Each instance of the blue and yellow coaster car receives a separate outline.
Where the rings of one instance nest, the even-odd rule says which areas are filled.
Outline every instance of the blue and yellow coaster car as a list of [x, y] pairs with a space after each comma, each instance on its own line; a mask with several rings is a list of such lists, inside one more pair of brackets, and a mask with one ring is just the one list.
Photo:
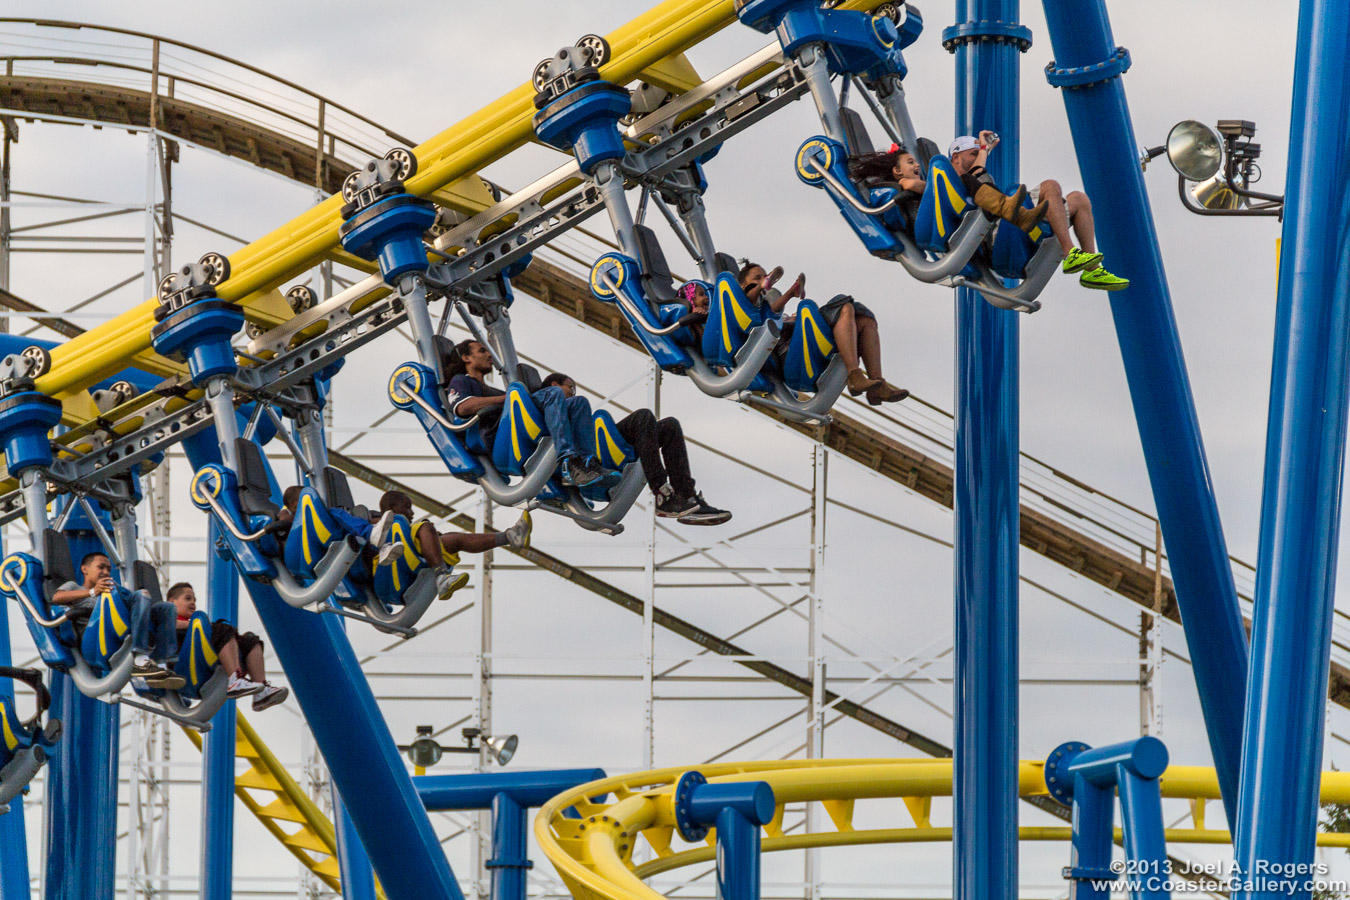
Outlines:
[[80, 581], [71, 563], [68, 545], [62, 533], [48, 529], [43, 542], [47, 565], [29, 553], [19, 552], [8, 555], [0, 565], [0, 593], [22, 607], [32, 637], [43, 661], [50, 668], [68, 674], [81, 693], [94, 699], [119, 692], [130, 681], [134, 658], [130, 637], [132, 603], [149, 601], [149, 597], [138, 597], [120, 586], [99, 596], [82, 634], [78, 634], [71, 610], [51, 602], [52, 597], [63, 583]]
[[219, 664], [219, 659], [211, 643], [212, 626], [209, 617], [199, 610], [190, 617], [174, 666], [174, 672], [185, 680], [185, 686], [176, 691], [142, 687], [136, 689], [139, 695], [155, 700], [175, 719], [185, 724], [202, 726], [209, 722], [225, 703], [230, 673]]
[[284, 549], [276, 534], [285, 527], [278, 519], [279, 508], [273, 499], [266, 461], [256, 443], [239, 437], [234, 444], [239, 473], [219, 464], [206, 464], [193, 476], [190, 493], [194, 505], [213, 514], [231, 556], [244, 576], [272, 587], [285, 603], [295, 608], [319, 607], [326, 604], [359, 554], [364, 541], [344, 532], [340, 538], [324, 543], [323, 555], [312, 563], [309, 578], [291, 571], [286, 564]]
[[556, 448], [534, 394], [518, 380], [508, 385], [501, 415], [488, 447], [478, 423], [478, 417], [463, 418], [450, 413], [459, 398], [442, 396], [432, 369], [418, 362], [405, 362], [394, 371], [389, 382], [389, 397], [396, 408], [413, 412], [451, 474], [481, 486], [493, 502], [504, 505], [542, 504], [577, 521], [583, 527], [615, 535], [623, 528], [619, 524], [637, 496], [633, 481], [641, 482], [640, 470], [617, 479], [604, 479], [584, 490], [562, 485]]
[[700, 336], [687, 322], [692, 309], [678, 296], [663, 253], [650, 228], [637, 224], [633, 235], [642, 262], [618, 253], [606, 253], [591, 267], [591, 291], [598, 299], [616, 303], [641, 342], [664, 370], [687, 375], [706, 394], [769, 406], [798, 421], [817, 422], [825, 419], [844, 387], [847, 374], [838, 358], [827, 327], [823, 330], [824, 340], [813, 344], [820, 354], [808, 349], [814, 336], [810, 323], [822, 324], [818, 308], [808, 300], [799, 304], [798, 315], [806, 314], [809, 327], [796, 329], [782, 360], [774, 357], [780, 342], [782, 319], [763, 304], [752, 303], [741, 288], [728, 260], [719, 260], [724, 269], [714, 282], [696, 281], [709, 297], [708, 315]]
[[365, 538], [350, 531], [332, 510], [341, 509], [357, 520], [367, 519], [367, 514], [352, 503], [344, 480], [329, 477], [329, 490], [335, 505], [327, 506], [312, 485], [302, 489], [285, 548], [285, 565], [302, 583], [319, 577], [319, 565], [335, 544], [355, 539], [374, 547], [383, 561], [377, 565], [359, 555], [351, 564], [332, 592], [331, 601], [343, 607], [359, 610], [378, 630], [408, 636], [416, 632], [414, 627], [437, 596], [434, 568], [425, 565], [416, 549], [412, 527], [405, 517], [387, 512]]
[[29, 720], [20, 720], [11, 691], [0, 695], [0, 815], [9, 812], [9, 803], [24, 792], [32, 779], [46, 762], [61, 734], [61, 722], [52, 718], [43, 726], [42, 715], [50, 705], [50, 697], [44, 684], [39, 670], [0, 667], [0, 677], [23, 681], [31, 686], [36, 694], [36, 713]]
[[[1057, 268], [1062, 255], [1044, 223], [1028, 234], [1006, 222], [996, 222], [976, 208], [959, 175], [945, 156], [936, 155], [931, 158], [925, 189], [915, 209], [914, 195], [894, 185], [861, 188], [847, 176], [847, 154], [839, 142], [817, 135], [801, 144], [795, 162], [798, 177], [806, 184], [824, 189], [857, 237], [874, 256], [899, 261], [911, 275], [920, 281], [975, 288], [995, 307], [1034, 313], [1040, 306], [1037, 298]], [[1020, 284], [1011, 288], [1004, 279], [1021, 279]]]

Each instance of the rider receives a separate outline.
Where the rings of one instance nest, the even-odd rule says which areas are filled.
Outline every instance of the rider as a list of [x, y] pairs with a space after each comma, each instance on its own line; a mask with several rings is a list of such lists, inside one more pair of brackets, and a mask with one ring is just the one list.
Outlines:
[[[480, 415], [479, 429], [485, 446], [490, 448], [495, 437], [495, 429], [506, 399], [505, 391], [486, 385], [485, 379], [493, 370], [492, 357], [487, 347], [478, 341], [467, 339], [454, 346], [455, 352], [442, 359], [443, 373], [450, 393], [449, 404], [451, 413], [464, 418]], [[590, 446], [591, 410], [588, 401], [580, 397], [566, 397], [558, 387], [544, 387], [530, 395], [542, 412], [549, 432], [557, 446], [564, 483], [582, 486], [592, 483], [603, 475], [598, 462], [586, 448]]]
[[[869, 405], [901, 401], [909, 397], [909, 391], [890, 384], [882, 375], [881, 344], [877, 320], [871, 310], [848, 295], [838, 294], [820, 308], [822, 316], [831, 327], [836, 348], [848, 371], [847, 390], [852, 397], [865, 393]], [[774, 314], [780, 314], [790, 298], [804, 296], [805, 275], [801, 273], [785, 293], [780, 294], [771, 286], [782, 273], [781, 266], [769, 274], [757, 263], [746, 261], [740, 270], [738, 280], [748, 299], [755, 303], [766, 302]], [[784, 317], [778, 348], [781, 356], [791, 342], [795, 316]]]
[[[965, 171], [955, 163], [956, 154], [964, 151], [973, 138], [963, 137], [953, 142], [949, 151], [953, 163], [975, 205], [994, 216], [1008, 221], [1029, 234], [1047, 213], [1048, 202], [1039, 203], [1032, 209], [1023, 208], [1023, 201], [1029, 194], [1021, 184], [1011, 196], [1001, 193], [983, 166], [984, 158], [980, 157], [979, 164]], [[850, 176], [861, 183], [893, 182], [906, 191], [922, 196], [927, 185], [924, 171], [917, 159], [908, 149], [894, 143], [889, 150], [852, 157], [849, 161]], [[912, 223], [920, 201], [913, 198], [902, 198], [902, 210]], [[991, 140], [990, 149], [997, 141], [997, 136], [990, 132], [980, 132]]]
[[[219, 663], [230, 675], [226, 693], [232, 700], [253, 694], [252, 708], [255, 712], [264, 710], [283, 702], [289, 695], [289, 688], [272, 684], [266, 679], [264, 661], [263, 642], [254, 632], [240, 632], [226, 620], [218, 619], [211, 624], [210, 644], [218, 657]], [[191, 618], [197, 609], [195, 591], [190, 583], [180, 581], [169, 588], [167, 597], [176, 607], [179, 650], [187, 637]]]
[[[134, 647], [133, 676], [143, 678], [148, 687], [172, 690], [181, 689], [187, 682], [173, 671], [177, 643], [174, 631], [176, 612], [173, 603], [152, 601], [142, 592], [128, 592], [130, 607], [130, 631], [128, 637]], [[85, 555], [79, 564], [83, 583], [71, 581], [64, 583], [53, 593], [52, 603], [70, 607], [70, 621], [82, 627], [97, 607], [99, 595], [115, 590], [109, 558], [102, 552], [95, 551]]]
[[[1111, 274], [1102, 265], [1102, 253], [1095, 251], [1095, 232], [1090, 200], [1084, 192], [1076, 191], [1065, 196], [1059, 181], [1045, 180], [1036, 188], [1037, 210], [1042, 210], [1064, 255], [1062, 267], [1064, 273], [1082, 272], [1078, 281], [1085, 287], [1096, 290], [1115, 291], [1128, 287], [1129, 281]], [[955, 170], [961, 175], [969, 191], [972, 177], [981, 181], [988, 178], [984, 165], [988, 154], [998, 142], [997, 134], [982, 130], [978, 139], [967, 135], [956, 138], [950, 146], [948, 155]], [[1073, 236], [1078, 237], [1082, 250], [1074, 244]]]
[[[428, 519], [416, 520], [410, 497], [402, 491], [392, 490], [381, 495], [378, 513], [372, 513], [370, 522], [339, 508], [327, 507], [329, 514], [350, 533], [368, 541], [373, 531], [373, 522], [387, 511], [405, 517], [412, 524], [416, 550], [423, 559], [441, 570], [437, 576], [438, 593], [443, 600], [467, 584], [469, 573], [454, 574], [449, 568], [457, 564], [460, 552], [481, 553], [499, 547], [509, 546], [517, 550], [529, 548], [533, 520], [526, 510], [515, 524], [503, 531], [497, 532], [439, 534]], [[278, 514], [278, 521], [293, 521], [302, 488], [293, 484], [283, 492], [283, 507]], [[378, 563], [386, 561], [398, 551], [398, 545], [391, 542], [380, 548], [363, 547], [363, 558], [372, 570]], [[437, 555], [437, 543], [441, 552]]]
[[[733, 513], [710, 506], [696, 489], [690, 472], [687, 449], [680, 422], [672, 417], [657, 419], [652, 411], [644, 408], [635, 411], [615, 423], [617, 430], [636, 452], [655, 500], [657, 517], [677, 518], [681, 523], [695, 525], [718, 525], [730, 520]], [[570, 376], [554, 372], [545, 377], [542, 384], [559, 386], [569, 398], [576, 395], [577, 385]]]

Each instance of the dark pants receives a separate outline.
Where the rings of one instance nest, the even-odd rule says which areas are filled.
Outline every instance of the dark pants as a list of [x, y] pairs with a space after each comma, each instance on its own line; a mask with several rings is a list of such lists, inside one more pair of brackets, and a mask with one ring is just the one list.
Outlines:
[[231, 623], [219, 618], [212, 623], [211, 642], [212, 648], [218, 653], [232, 638], [237, 640], [241, 664], [255, 647], [263, 647], [263, 641], [253, 632], [239, 633]]
[[986, 171], [982, 169], [976, 174], [967, 173], [961, 176], [963, 184], [966, 189], [969, 196], [973, 198], [982, 185], [989, 185], [998, 188], [992, 177]]
[[677, 496], [692, 497], [695, 492], [694, 481], [690, 474], [686, 445], [679, 420], [669, 417], [657, 420], [651, 410], [639, 409], [616, 423], [618, 431], [634, 449], [641, 463], [650, 488], [654, 494], [668, 481]]

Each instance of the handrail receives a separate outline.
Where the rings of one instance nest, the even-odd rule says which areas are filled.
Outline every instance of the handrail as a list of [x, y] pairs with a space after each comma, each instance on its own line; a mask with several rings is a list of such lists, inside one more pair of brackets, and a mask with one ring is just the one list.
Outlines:
[[631, 320], [646, 333], [656, 336], [663, 336], [668, 335], [684, 326], [678, 322], [671, 325], [659, 328], [651, 326], [626, 294], [621, 291], [618, 285], [607, 272], [600, 272], [599, 276], [619, 304], [629, 315]]
[[411, 143], [410, 139], [388, 129], [384, 126], [346, 106], [336, 102], [314, 91], [260, 68], [198, 45], [182, 42], [145, 32], [87, 23], [60, 20], [16, 17], [0, 17], [0, 24], [17, 24], [78, 30], [87, 29], [131, 36], [180, 48], [207, 56], [265, 77], [341, 111], [366, 124], [378, 129], [403, 144]]
[[[534, 822], [534, 838], [577, 900], [658, 900], [662, 897], [641, 880], [676, 867], [712, 859], [713, 847], [672, 850], [675, 827], [674, 786], [682, 774], [695, 768], [711, 782], [764, 781], [772, 788], [776, 805], [775, 818], [765, 826], [761, 852], [852, 844], [951, 840], [952, 828], [935, 828], [927, 818], [931, 797], [952, 795], [952, 759], [863, 759], [855, 760], [798, 760], [711, 764], [633, 773], [595, 781], [557, 795], [542, 806]], [[1172, 765], [1160, 779], [1162, 797], [1191, 800], [1193, 829], [1167, 829], [1166, 838], [1177, 843], [1221, 843], [1230, 840], [1226, 831], [1204, 828], [1204, 802], [1221, 797], [1213, 768]], [[855, 830], [852, 825], [854, 800], [902, 798], [914, 825], [887, 829]], [[822, 802], [834, 830], [788, 836], [781, 829], [785, 804]], [[1023, 797], [1047, 796], [1042, 761], [1022, 761], [1019, 767], [1019, 794]], [[1322, 773], [1321, 803], [1350, 803], [1350, 773]], [[1071, 828], [1026, 828], [1025, 837], [1034, 840], [1068, 840]], [[639, 832], [655, 852], [654, 860], [635, 867], [633, 858]], [[1318, 833], [1318, 845], [1350, 848], [1350, 834]], [[593, 801], [613, 793], [614, 801]], [[572, 809], [580, 818], [566, 815]]]
[[842, 183], [813, 157], [808, 157], [805, 161], [806, 165], [819, 175], [845, 199], [852, 206], [861, 213], [868, 215], [880, 215], [897, 205], [899, 198], [899, 194], [894, 195], [880, 206], [872, 207], [865, 204], [855, 196], [851, 190]]

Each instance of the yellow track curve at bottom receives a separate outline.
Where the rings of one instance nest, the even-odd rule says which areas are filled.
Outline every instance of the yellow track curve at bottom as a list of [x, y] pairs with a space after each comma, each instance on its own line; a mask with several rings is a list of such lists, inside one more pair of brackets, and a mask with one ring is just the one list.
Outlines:
[[[776, 806], [774, 819], [763, 829], [762, 852], [815, 847], [952, 840], [951, 827], [934, 827], [929, 820], [932, 797], [952, 795], [952, 760], [916, 759], [912, 760], [808, 760], [718, 764], [640, 772], [592, 782], [556, 796], [541, 808], [533, 824], [536, 840], [577, 900], [663, 900], [662, 896], [643, 883], [643, 879], [671, 869], [714, 859], [714, 835], [710, 829], [705, 846], [679, 850], [671, 847], [675, 832], [673, 800], [675, 781], [693, 768], [713, 782], [765, 781], [773, 788]], [[1213, 768], [1171, 766], [1161, 778], [1161, 796], [1189, 800], [1194, 828], [1166, 830], [1168, 843], [1229, 843], [1228, 831], [1204, 828], [1205, 802], [1221, 797]], [[854, 830], [853, 817], [856, 800], [901, 799], [911, 823], [894, 828]], [[782, 828], [785, 804], [821, 803], [834, 830], [787, 836]], [[1024, 797], [1048, 795], [1043, 776], [1044, 762], [1021, 762], [1018, 792]], [[1326, 772], [1322, 777], [1321, 802], [1350, 803], [1350, 773]], [[1069, 827], [1029, 827], [1020, 829], [1021, 840], [1069, 840]], [[633, 852], [640, 834], [652, 848], [657, 858], [638, 867], [632, 863]], [[1350, 848], [1350, 834], [1318, 834], [1318, 845]], [[613, 802], [591, 802], [613, 793]], [[571, 807], [581, 818], [563, 815]]]

